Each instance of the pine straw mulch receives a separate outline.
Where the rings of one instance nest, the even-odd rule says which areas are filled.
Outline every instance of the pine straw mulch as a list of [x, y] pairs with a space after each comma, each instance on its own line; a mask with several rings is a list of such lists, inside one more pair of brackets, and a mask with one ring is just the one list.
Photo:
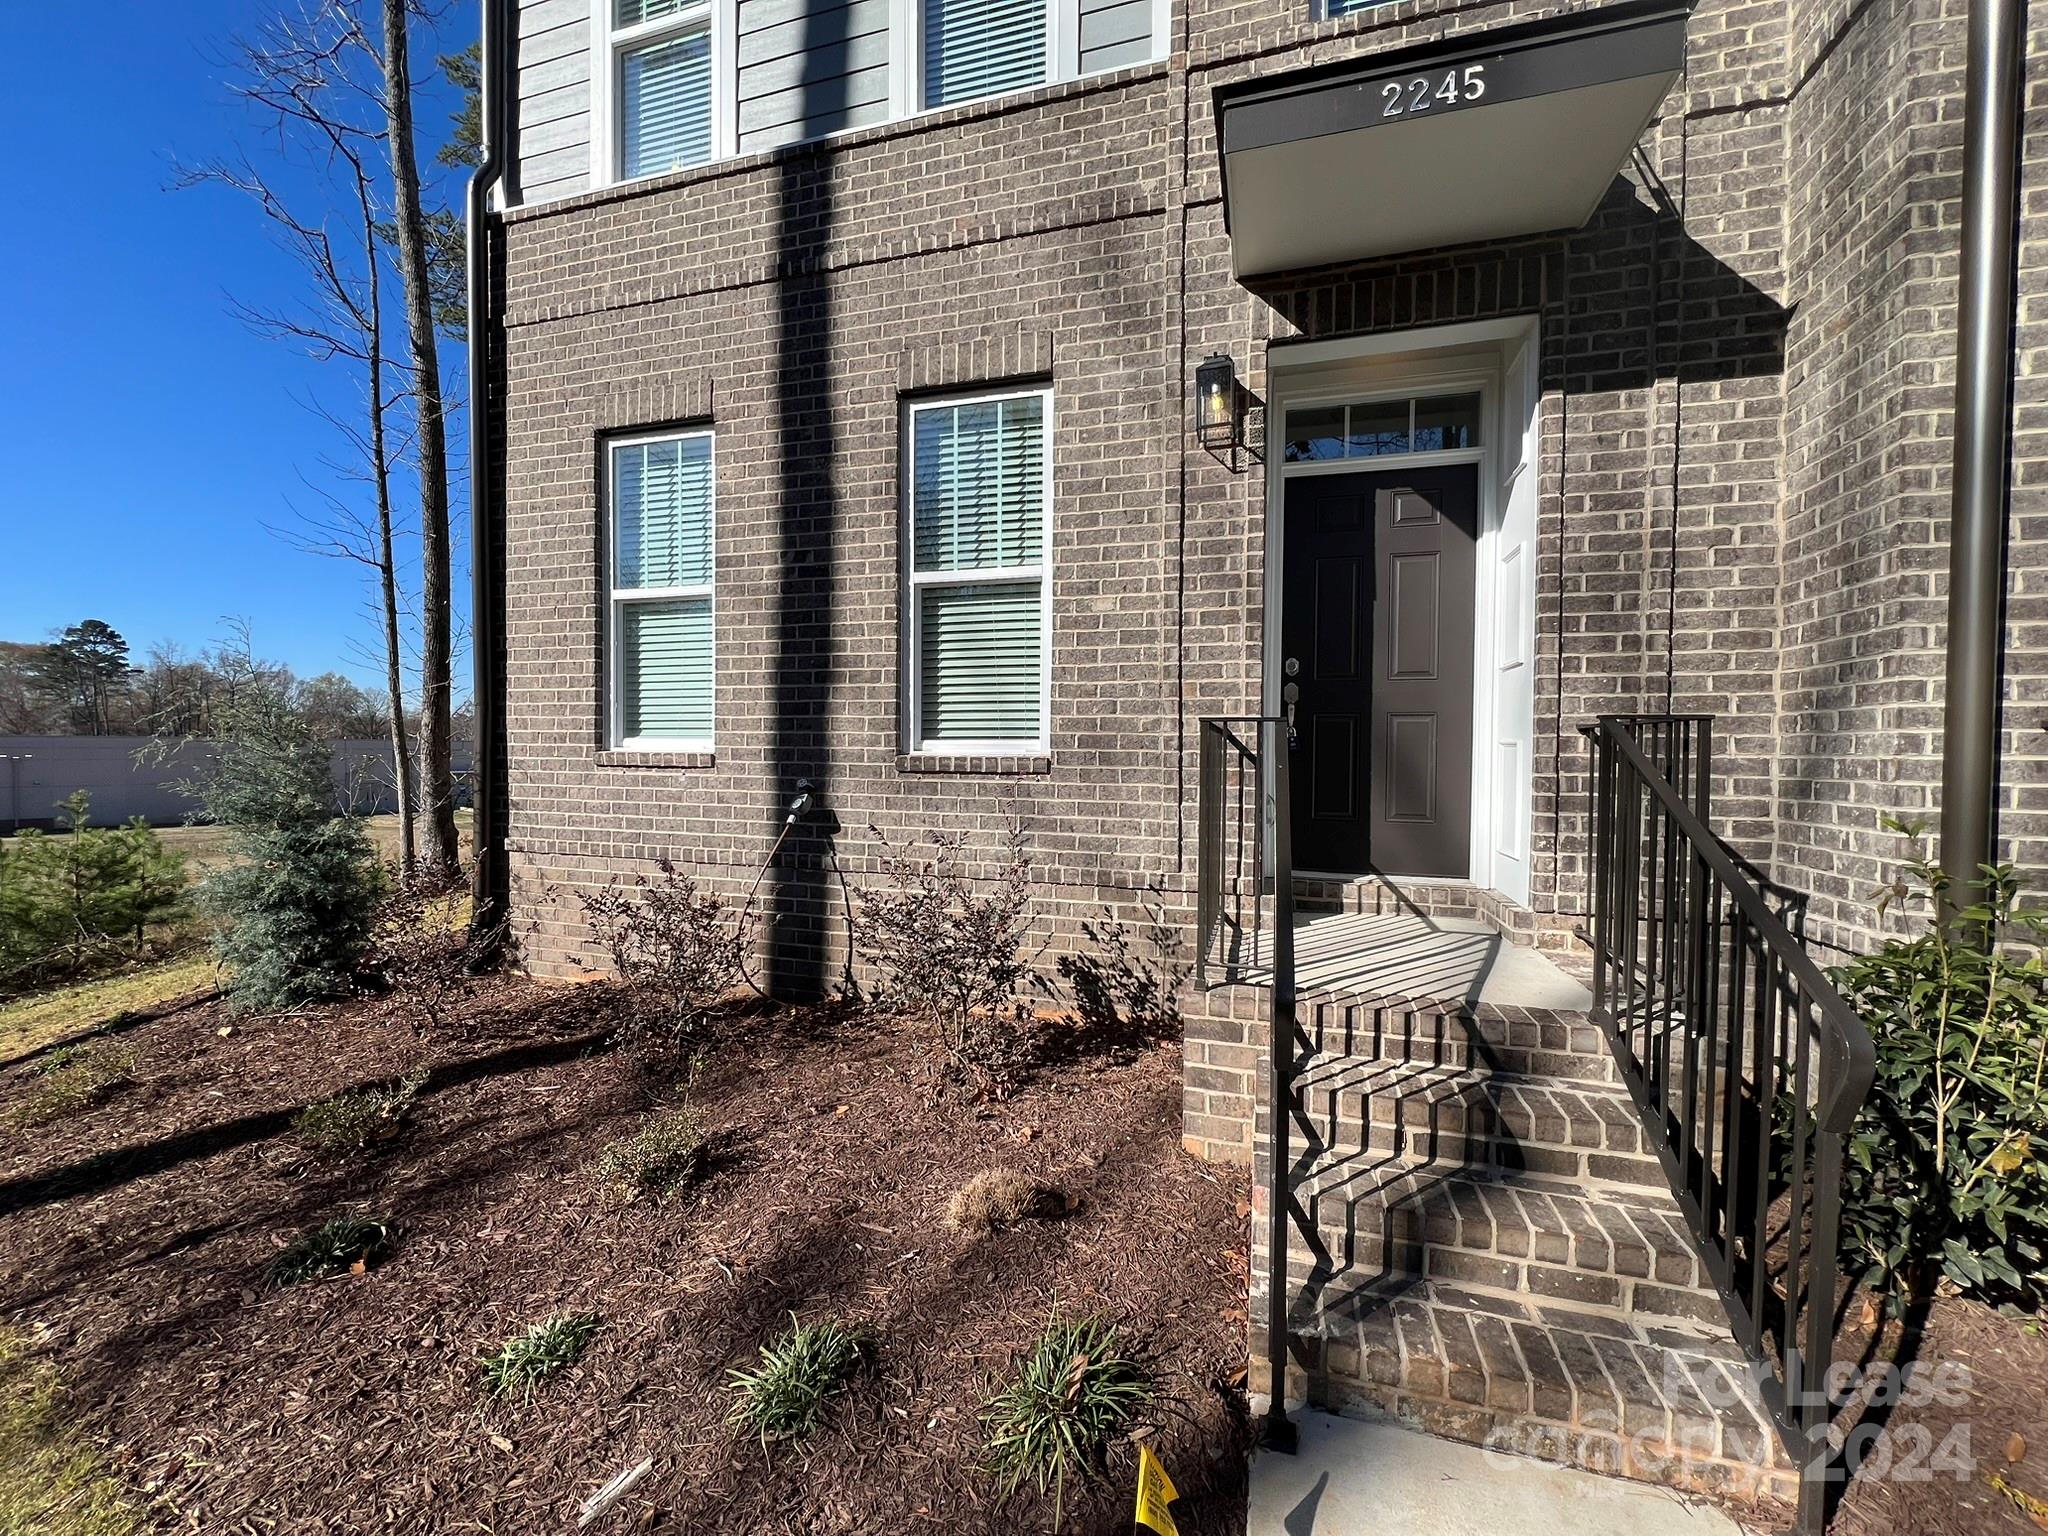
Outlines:
[[[1071, 1039], [1002, 1103], [930, 1102], [916, 1044], [894, 1020], [823, 1009], [735, 1009], [713, 1022], [691, 1100], [718, 1137], [708, 1173], [696, 1187], [659, 1203], [617, 1204], [592, 1181], [595, 1157], [683, 1091], [675, 1078], [604, 1044], [628, 1005], [615, 989], [492, 978], [478, 984], [457, 1036], [422, 1047], [386, 1003], [370, 1000], [273, 1019], [230, 1021], [215, 1001], [179, 1008], [127, 1030], [136, 1079], [95, 1109], [35, 1130], [10, 1123], [31, 1082], [23, 1063], [0, 1064], [0, 1316], [46, 1344], [156, 1530], [220, 1533], [527, 1532], [573, 1529], [578, 1504], [616, 1472], [651, 1457], [653, 1471], [592, 1530], [775, 1533], [1049, 1531], [1052, 1505], [1030, 1491], [1000, 1506], [981, 1466], [978, 1412], [1008, 1360], [1060, 1309], [1110, 1315], [1141, 1345], [1159, 1385], [1154, 1443], [1183, 1494], [1174, 1511], [1188, 1533], [1242, 1531], [1248, 1434], [1243, 1403], [1247, 1231], [1244, 1179], [1181, 1152], [1178, 1045]], [[724, 1377], [794, 1312], [865, 1322], [879, 1337], [875, 1365], [808, 1446], [768, 1455], [726, 1430]], [[288, 1133], [292, 1111], [345, 1087], [398, 1077], [425, 1058], [434, 1069], [407, 1130], [387, 1149], [342, 1167], [311, 1161]], [[581, 1309], [605, 1318], [586, 1355], [524, 1403], [486, 1400], [477, 1356], [542, 1316]], [[345, 1208], [393, 1218], [396, 1249], [368, 1272], [275, 1292], [265, 1268], [286, 1239]], [[945, 1227], [947, 1197], [970, 1175], [999, 1161], [1050, 1180], [1079, 1199], [1073, 1215], [970, 1240]], [[1105, 1480], [1069, 1494], [1064, 1531], [1128, 1531], [1135, 1448], [1118, 1443]]]

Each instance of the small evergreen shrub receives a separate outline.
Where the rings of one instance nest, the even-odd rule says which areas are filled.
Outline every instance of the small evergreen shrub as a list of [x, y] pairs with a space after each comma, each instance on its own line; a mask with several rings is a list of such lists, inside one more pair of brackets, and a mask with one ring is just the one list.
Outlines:
[[757, 1366], [729, 1371], [729, 1382], [736, 1399], [728, 1419], [736, 1431], [758, 1439], [764, 1450], [772, 1443], [800, 1440], [815, 1430], [830, 1399], [847, 1385], [860, 1365], [867, 1346], [866, 1334], [833, 1321], [803, 1325], [791, 1314], [791, 1328], [762, 1348]]
[[16, 838], [12, 850], [0, 842], [0, 987], [79, 973], [138, 956], [146, 949], [151, 929], [165, 930], [183, 914], [186, 878], [181, 857], [164, 847], [158, 834], [138, 818], [119, 828], [90, 827], [90, 797], [82, 790], [62, 803], [63, 832], [25, 831]]
[[1059, 1525], [1068, 1480], [1098, 1468], [1109, 1442], [1128, 1427], [1154, 1394], [1144, 1371], [1125, 1353], [1116, 1328], [1098, 1317], [1065, 1321], [1056, 1316], [1016, 1364], [1011, 1377], [988, 1405], [982, 1416], [989, 1465], [1006, 1497], [1028, 1482], [1055, 1496], [1054, 1527]]
[[1851, 1257], [1859, 1251], [1894, 1310], [1935, 1283], [1990, 1303], [2036, 1309], [2048, 1301], [2048, 912], [2022, 902], [2020, 882], [2011, 866], [1985, 867], [1983, 882], [1950, 925], [1938, 920], [1952, 889], [1946, 875], [1922, 850], [1922, 826], [1887, 820], [1911, 842], [1903, 873], [1878, 902], [1881, 911], [1898, 901], [1925, 905], [1924, 929], [1832, 971], [1832, 978], [1872, 1032], [1877, 1054], [1877, 1081], [1848, 1141], [1845, 1171], [1844, 1248]]
[[484, 1358], [485, 1385], [492, 1395], [501, 1397], [517, 1394], [530, 1401], [540, 1383], [559, 1370], [573, 1364], [582, 1354], [603, 1321], [595, 1314], [561, 1314], [533, 1325]]
[[372, 937], [383, 877], [362, 820], [338, 813], [329, 752], [314, 723], [275, 676], [244, 656], [211, 738], [212, 762], [198, 777], [179, 786], [200, 800], [206, 820], [230, 830], [229, 847], [238, 858], [209, 876], [198, 888], [199, 905], [215, 924], [215, 947], [226, 968], [230, 1005], [241, 1011], [284, 1008], [350, 990]]
[[22, 1125], [43, 1125], [97, 1106], [121, 1086], [131, 1081], [138, 1056], [132, 1048], [109, 1042], [86, 1042], [58, 1050], [29, 1068], [35, 1084], [15, 1116]]
[[400, 1132], [428, 1078], [426, 1069], [418, 1069], [392, 1085], [344, 1092], [302, 1108], [291, 1120], [292, 1132], [307, 1150], [330, 1158], [362, 1154]]
[[590, 932], [622, 981], [655, 1004], [659, 1017], [650, 1024], [642, 1020], [625, 1033], [669, 1043], [688, 1036], [709, 1009], [738, 984], [752, 926], [744, 910], [734, 911], [716, 894], [701, 891], [694, 878], [665, 858], [658, 860], [655, 875], [637, 874], [627, 883], [614, 879], [599, 891], [579, 897]]
[[388, 1251], [392, 1233], [388, 1220], [362, 1215], [346, 1215], [332, 1219], [294, 1239], [275, 1259], [268, 1270], [271, 1285], [280, 1288], [322, 1279], [360, 1265], [367, 1267]]
[[880, 973], [879, 999], [925, 1025], [953, 1065], [968, 1076], [985, 1080], [1012, 1064], [1019, 1011], [1017, 999], [1044, 944], [1027, 950], [1032, 919], [1032, 876], [1022, 828], [1013, 825], [1006, 834], [1004, 862], [994, 878], [981, 887], [968, 875], [962, 836], [935, 833], [929, 858], [894, 846], [877, 827], [868, 830], [883, 846], [886, 885], [863, 893], [853, 923], [856, 946]]
[[709, 1145], [702, 1125], [695, 1113], [686, 1108], [664, 1112], [647, 1123], [640, 1131], [608, 1147], [598, 1158], [596, 1170], [599, 1181], [625, 1200], [666, 1195], [695, 1179], [705, 1164]]

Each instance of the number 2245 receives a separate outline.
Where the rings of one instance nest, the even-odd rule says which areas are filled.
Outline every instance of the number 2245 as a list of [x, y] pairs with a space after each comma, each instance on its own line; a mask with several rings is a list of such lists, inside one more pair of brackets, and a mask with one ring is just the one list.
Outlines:
[[1417, 77], [1404, 81], [1392, 81], [1381, 84], [1383, 118], [1427, 111], [1439, 103], [1449, 105], [1476, 100], [1485, 95], [1484, 65], [1474, 64], [1447, 71], [1441, 78]]

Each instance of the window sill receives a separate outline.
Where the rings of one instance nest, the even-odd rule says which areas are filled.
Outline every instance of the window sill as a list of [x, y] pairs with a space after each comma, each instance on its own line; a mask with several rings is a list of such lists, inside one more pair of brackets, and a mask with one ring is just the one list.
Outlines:
[[617, 748], [601, 748], [595, 754], [596, 765], [603, 767], [683, 769], [708, 769], [717, 765], [715, 752], [707, 750], [676, 750], [672, 751]]
[[932, 752], [900, 753], [897, 759], [898, 771], [906, 774], [939, 775], [1041, 776], [1051, 774], [1053, 763], [1049, 753], [998, 754], [963, 754]]

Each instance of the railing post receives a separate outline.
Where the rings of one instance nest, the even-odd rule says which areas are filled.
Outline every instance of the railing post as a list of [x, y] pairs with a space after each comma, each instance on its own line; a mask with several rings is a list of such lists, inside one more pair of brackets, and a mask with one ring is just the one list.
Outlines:
[[1222, 806], [1223, 776], [1222, 741], [1216, 726], [1206, 720], [1199, 726], [1198, 751], [1197, 945], [1196, 976], [1197, 986], [1207, 987], [1209, 955], [1222, 902]]
[[1262, 1440], [1269, 1448], [1293, 1453], [1297, 1440], [1285, 1403], [1289, 1324], [1287, 1258], [1292, 1176], [1291, 1141], [1293, 1058], [1296, 1000], [1288, 739], [1284, 721], [1262, 721], [1260, 755], [1269, 777], [1272, 821], [1269, 837], [1274, 887], [1274, 926], [1268, 1082], [1270, 1180], [1267, 1200], [1268, 1246], [1267, 1349], [1270, 1399]]

